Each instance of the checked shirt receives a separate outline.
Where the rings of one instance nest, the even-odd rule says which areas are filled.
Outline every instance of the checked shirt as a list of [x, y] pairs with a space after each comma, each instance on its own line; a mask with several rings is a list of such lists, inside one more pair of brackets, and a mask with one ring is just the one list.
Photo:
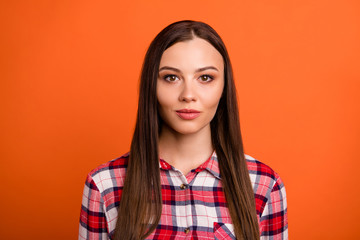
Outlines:
[[[160, 222], [156, 229], [147, 239], [235, 239], [234, 230], [222, 186], [216, 153], [214, 152], [208, 160], [185, 176], [178, 170], [163, 160], [160, 160], [160, 174], [162, 189], [162, 213]], [[100, 166], [89, 173], [85, 184], [82, 202], [79, 231], [79, 240], [85, 239], [102, 240], [112, 239], [118, 214], [117, 210], [125, 177], [128, 158], [128, 153], [120, 157]], [[288, 239], [287, 205], [284, 185], [278, 174], [266, 165], [246, 155], [247, 164], [255, 196], [256, 208], [260, 230], [261, 240], [270, 239]]]

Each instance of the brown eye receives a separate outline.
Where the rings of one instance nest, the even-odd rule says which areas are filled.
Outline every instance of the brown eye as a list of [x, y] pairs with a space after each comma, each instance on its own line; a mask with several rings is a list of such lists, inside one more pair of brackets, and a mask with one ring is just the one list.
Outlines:
[[204, 82], [209, 82], [214, 79], [210, 76], [208, 75], [202, 75], [201, 77], [200, 75], [200, 80]]
[[166, 81], [173, 82], [177, 80], [177, 76], [173, 75], [166, 75], [164, 78]]

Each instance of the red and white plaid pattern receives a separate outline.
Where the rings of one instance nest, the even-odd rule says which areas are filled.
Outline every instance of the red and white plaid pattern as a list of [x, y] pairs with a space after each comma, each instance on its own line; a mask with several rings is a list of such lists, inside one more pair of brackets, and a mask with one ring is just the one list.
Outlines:
[[[162, 197], [163, 205], [161, 219], [156, 229], [147, 239], [236, 239], [230, 215], [222, 187], [217, 158], [215, 152], [208, 160], [185, 176], [179, 171], [163, 160], [160, 160], [160, 169], [162, 189]], [[112, 238], [117, 218], [117, 210], [121, 196], [128, 158], [128, 153], [121, 157], [102, 165], [90, 172], [86, 180], [82, 202], [79, 232], [79, 239], [107, 240]], [[261, 240], [270, 239], [288, 239], [287, 206], [285, 188], [279, 176], [269, 167], [251, 157], [246, 155], [250, 177], [253, 186], [260, 229]]]

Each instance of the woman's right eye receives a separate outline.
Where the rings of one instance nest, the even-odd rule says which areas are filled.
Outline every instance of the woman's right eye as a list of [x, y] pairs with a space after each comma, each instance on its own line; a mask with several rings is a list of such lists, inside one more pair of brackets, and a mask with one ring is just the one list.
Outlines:
[[169, 82], [173, 82], [177, 80], [179, 78], [175, 75], [168, 75], [164, 76], [164, 79]]

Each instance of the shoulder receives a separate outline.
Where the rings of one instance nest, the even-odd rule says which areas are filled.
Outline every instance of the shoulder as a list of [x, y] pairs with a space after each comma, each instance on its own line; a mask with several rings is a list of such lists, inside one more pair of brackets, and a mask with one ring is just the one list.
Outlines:
[[272, 168], [265, 164], [250, 156], [245, 155], [248, 167], [250, 178], [253, 188], [255, 196], [256, 204], [257, 211], [259, 215], [262, 215], [264, 209], [267, 204], [272, 204], [275, 202], [284, 202], [282, 206], [284, 208], [286, 208], [286, 195], [285, 188], [283, 182], [278, 173], [273, 170]]
[[246, 160], [250, 177], [253, 187], [255, 195], [257, 195], [260, 197], [264, 197], [268, 198], [271, 192], [279, 189], [284, 187], [282, 180], [277, 172], [276, 172], [269, 166], [252, 157], [248, 155], [245, 155]]
[[91, 171], [87, 176], [84, 188], [82, 202], [79, 231], [79, 239], [87, 239], [95, 237], [97, 239], [104, 238], [108, 239], [109, 232], [115, 228], [114, 224], [116, 223], [117, 215], [117, 208], [119, 204], [123, 186], [128, 160], [128, 154], [124, 154], [124, 155], [99, 166]]
[[272, 180], [276, 181], [279, 177], [280, 178], [278, 174], [269, 166], [250, 156], [245, 154], [245, 159], [246, 159], [249, 172], [251, 178], [253, 176], [266, 178], [266, 179], [270, 181]]
[[128, 166], [128, 160], [129, 154], [127, 153], [123, 155], [106, 163], [100, 165], [94, 169], [90, 171], [87, 177], [87, 184], [91, 184], [101, 193], [108, 191], [110, 189], [118, 188], [122, 188], [125, 179], [127, 164]]
[[271, 168], [267, 165], [247, 155], [245, 157], [247, 161], [250, 178], [253, 186], [257, 212], [260, 230], [261, 239], [288, 239], [288, 231], [287, 204], [285, 187], [279, 175]]

